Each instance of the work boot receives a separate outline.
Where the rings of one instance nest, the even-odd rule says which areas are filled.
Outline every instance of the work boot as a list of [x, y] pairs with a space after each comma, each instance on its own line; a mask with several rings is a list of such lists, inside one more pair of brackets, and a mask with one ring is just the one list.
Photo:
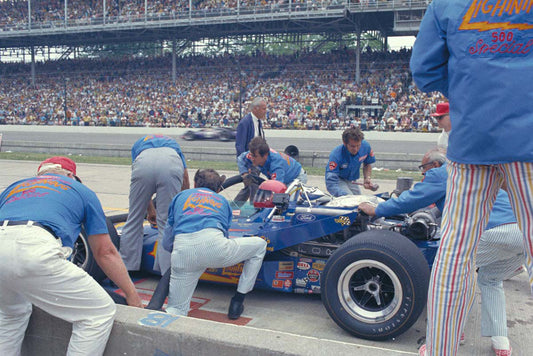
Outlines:
[[243, 302], [235, 299], [235, 297], [232, 297], [229, 308], [228, 313], [228, 318], [232, 320], [238, 319], [241, 315], [244, 309]]

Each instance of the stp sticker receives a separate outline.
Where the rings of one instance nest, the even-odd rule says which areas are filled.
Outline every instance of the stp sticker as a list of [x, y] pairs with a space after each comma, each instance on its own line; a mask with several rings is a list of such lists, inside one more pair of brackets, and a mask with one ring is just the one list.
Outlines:
[[337, 163], [333, 161], [330, 161], [329, 164], [329, 170], [333, 170], [337, 167]]

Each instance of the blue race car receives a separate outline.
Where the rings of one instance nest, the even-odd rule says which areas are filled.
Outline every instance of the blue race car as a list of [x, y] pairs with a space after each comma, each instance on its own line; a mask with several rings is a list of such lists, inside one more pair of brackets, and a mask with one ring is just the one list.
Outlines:
[[[439, 244], [437, 236], [437, 217], [431, 209], [394, 217], [373, 219], [358, 212], [357, 207], [363, 201], [378, 202], [391, 196], [387, 193], [370, 196], [349, 196], [334, 198], [316, 188], [307, 186], [299, 182], [294, 182], [281, 194], [272, 193], [270, 204], [233, 204], [233, 219], [230, 230], [230, 237], [260, 236], [267, 241], [267, 252], [255, 287], [289, 293], [321, 294], [324, 305], [332, 319], [342, 328], [358, 337], [373, 340], [386, 340], [400, 335], [415, 323], [425, 306], [429, 281], [429, 272]], [[236, 285], [242, 269], [242, 263], [228, 268], [207, 269], [200, 280], [216, 283]], [[157, 229], [147, 224], [145, 230], [142, 263], [142, 271], [157, 274], [153, 269], [154, 257], [156, 249]], [[87, 247], [81, 238], [74, 261], [97, 279], [105, 277], [87, 251]], [[107, 218], [110, 233], [118, 245], [121, 220], [125, 221], [126, 215]], [[225, 180], [224, 188], [228, 188], [243, 181], [240, 175]]]

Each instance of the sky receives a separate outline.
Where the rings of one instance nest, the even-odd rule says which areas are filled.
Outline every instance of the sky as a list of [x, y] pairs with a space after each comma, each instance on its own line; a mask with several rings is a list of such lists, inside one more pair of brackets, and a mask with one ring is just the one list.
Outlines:
[[396, 36], [394, 37], [389, 37], [388, 39], [388, 43], [391, 50], [398, 50], [405, 47], [407, 48], [411, 48], [415, 40], [415, 36]]

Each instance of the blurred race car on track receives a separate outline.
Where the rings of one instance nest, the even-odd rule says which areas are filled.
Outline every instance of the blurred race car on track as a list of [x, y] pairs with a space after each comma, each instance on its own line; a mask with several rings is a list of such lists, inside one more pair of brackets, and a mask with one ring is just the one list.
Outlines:
[[236, 130], [232, 128], [220, 127], [214, 127], [210, 128], [204, 128], [196, 130], [190, 130], [184, 133], [181, 137], [182, 139], [190, 141], [195, 140], [211, 140], [230, 141], [235, 140], [236, 134]]
[[[357, 206], [364, 201], [378, 203], [400, 193], [398, 189], [391, 193], [382, 193], [378, 195], [333, 197], [316, 188], [295, 181], [282, 193], [265, 194], [260, 185], [253, 204], [230, 200], [233, 212], [233, 218], [230, 229], [230, 237], [260, 236], [267, 241], [267, 252], [257, 279], [255, 288], [291, 293], [320, 294], [324, 305], [330, 316], [339, 326], [355, 336], [371, 340], [384, 340], [394, 338], [407, 330], [414, 324], [425, 307], [429, 280], [429, 272], [439, 245], [438, 216], [433, 209], [424, 209], [411, 214], [377, 219], [368, 217], [358, 211]], [[92, 257], [83, 232], [76, 245], [73, 261], [99, 281], [105, 278]], [[207, 269], [200, 279], [212, 283], [236, 285], [242, 269], [242, 263], [228, 268]], [[153, 269], [157, 235], [157, 229], [145, 223], [142, 263], [141, 269], [145, 272], [157, 274]], [[108, 217], [109, 231], [115, 243], [119, 243], [120, 223], [126, 220], [127, 214]], [[233, 192], [229, 187], [243, 183], [242, 176], [229, 177], [223, 184], [226, 192]], [[166, 292], [161, 298], [158, 308], [163, 305]], [[263, 180], [259, 177], [254, 177], [257, 183]], [[156, 299], [157, 290], [150, 303]], [[401, 186], [399, 177], [397, 187]]]

